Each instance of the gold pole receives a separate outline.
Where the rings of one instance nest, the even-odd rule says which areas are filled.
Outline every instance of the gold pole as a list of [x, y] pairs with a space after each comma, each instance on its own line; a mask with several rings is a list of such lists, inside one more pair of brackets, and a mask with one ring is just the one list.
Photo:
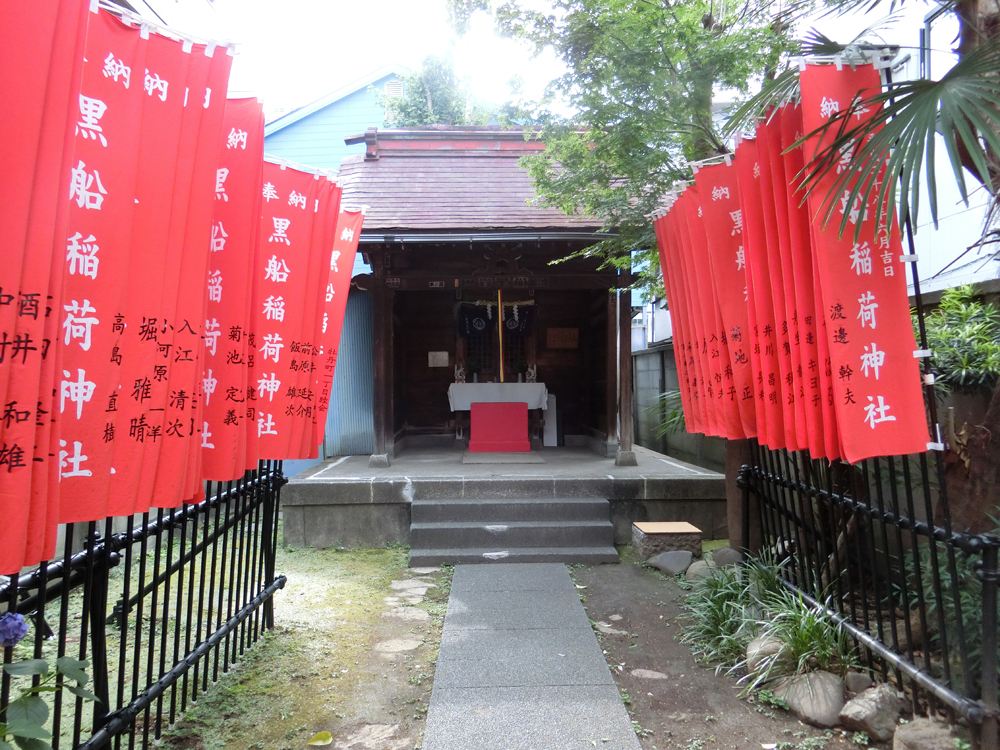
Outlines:
[[503, 340], [503, 316], [502, 295], [502, 291], [498, 289], [499, 326], [499, 337], [500, 353], [499, 360], [500, 364], [499, 368], [500, 374], [500, 382], [504, 383], [504, 363]]

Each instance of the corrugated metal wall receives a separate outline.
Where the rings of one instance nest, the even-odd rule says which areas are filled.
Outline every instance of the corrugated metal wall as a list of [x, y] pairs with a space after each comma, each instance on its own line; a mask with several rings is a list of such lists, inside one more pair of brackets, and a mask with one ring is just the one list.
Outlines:
[[373, 319], [371, 295], [352, 287], [349, 294], [333, 384], [333, 390], [327, 421], [324, 451], [326, 457], [371, 454], [373, 447]]

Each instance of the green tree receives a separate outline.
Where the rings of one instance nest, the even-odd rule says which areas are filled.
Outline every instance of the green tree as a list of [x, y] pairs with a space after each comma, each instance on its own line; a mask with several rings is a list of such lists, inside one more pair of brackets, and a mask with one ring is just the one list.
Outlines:
[[420, 70], [402, 78], [404, 92], [399, 96], [380, 96], [381, 103], [386, 106], [393, 127], [410, 127], [439, 124], [448, 125], [476, 124], [472, 116], [482, 112], [468, 112], [472, 99], [467, 86], [457, 77], [450, 57], [429, 56], [424, 59]]
[[[789, 44], [785, 11], [776, 16], [767, 0], [727, 3], [693, 0], [554, 0], [550, 13], [528, 10], [512, 0], [491, 8], [501, 33], [528, 41], [538, 51], [551, 48], [566, 66], [567, 72], [548, 86], [547, 99], [564, 101], [574, 114], [561, 118], [544, 111], [546, 101], [539, 104], [540, 135], [547, 149], [523, 160], [543, 202], [569, 213], [581, 212], [599, 219], [609, 236], [583, 253], [628, 268], [636, 258], [647, 260], [641, 282], [655, 290], [660, 284], [655, 238], [648, 216], [659, 207], [674, 182], [688, 174], [686, 163], [728, 151], [720, 132], [714, 95], [721, 90], [749, 94], [752, 81], [771, 75]], [[453, 0], [450, 6], [454, 25], [461, 30], [474, 10], [486, 7], [486, 0]]]

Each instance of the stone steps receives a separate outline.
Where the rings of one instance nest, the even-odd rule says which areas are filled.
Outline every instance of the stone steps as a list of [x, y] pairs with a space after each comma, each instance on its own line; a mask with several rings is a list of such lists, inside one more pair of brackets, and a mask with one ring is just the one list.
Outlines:
[[535, 499], [529, 498], [503, 498], [505, 499], [414, 500], [411, 507], [410, 546], [410, 564], [419, 566], [444, 564], [502, 562], [554, 562], [591, 564], [618, 561], [618, 555], [613, 545], [614, 535], [608, 500], [599, 498]]

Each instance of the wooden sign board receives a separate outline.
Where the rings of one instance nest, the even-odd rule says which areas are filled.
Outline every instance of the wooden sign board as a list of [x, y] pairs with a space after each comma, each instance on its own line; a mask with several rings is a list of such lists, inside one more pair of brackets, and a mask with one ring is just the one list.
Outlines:
[[550, 349], [577, 349], [579, 346], [579, 328], [551, 328], [550, 326], [547, 330], [546, 346]]

